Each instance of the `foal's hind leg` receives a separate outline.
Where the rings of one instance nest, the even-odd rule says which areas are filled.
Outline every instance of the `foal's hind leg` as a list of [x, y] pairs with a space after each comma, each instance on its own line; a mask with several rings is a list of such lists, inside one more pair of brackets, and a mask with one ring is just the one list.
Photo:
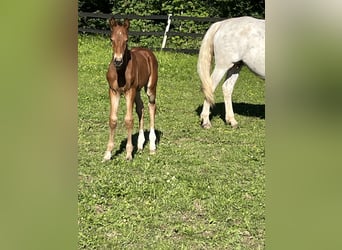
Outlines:
[[[208, 129], [211, 127], [211, 123], [209, 118], [210, 112], [210, 105], [205, 99], [204, 102], [202, 110], [200, 117], [202, 121], [202, 127]], [[226, 71], [226, 69], [225, 68], [221, 68], [215, 67], [215, 68], [211, 76], [212, 80], [212, 84], [213, 92], [214, 92], [223, 76]]]
[[143, 103], [141, 99], [140, 91], [139, 90], [136, 94], [135, 100], [136, 108], [136, 112], [138, 116], [139, 122], [139, 128], [138, 145], [138, 150], [142, 150], [145, 141], [144, 132], [144, 107]]
[[226, 115], [225, 113], [225, 119], [227, 123], [228, 124], [229, 124], [234, 128], [236, 128], [238, 124], [239, 123], [235, 120], [234, 115], [232, 104], [232, 95], [234, 88], [236, 82], [238, 78], [240, 70], [242, 66], [242, 62], [240, 62], [236, 64], [235, 63], [233, 67], [228, 70], [227, 74], [227, 78], [222, 87], [224, 98]]
[[156, 95], [156, 86], [151, 87], [149, 82], [147, 89], [147, 93], [149, 101], [149, 105], [148, 103], [149, 108], [150, 122], [149, 142], [150, 154], [155, 154], [156, 148], [156, 136], [154, 126], [155, 128], [155, 121], [156, 105], [155, 101]]

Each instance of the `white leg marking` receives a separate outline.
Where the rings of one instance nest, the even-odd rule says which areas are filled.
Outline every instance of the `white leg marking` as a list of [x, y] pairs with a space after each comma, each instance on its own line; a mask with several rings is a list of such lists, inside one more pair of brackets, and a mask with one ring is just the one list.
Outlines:
[[150, 153], [153, 154], [155, 153], [156, 147], [156, 143], [155, 145], [156, 140], [156, 136], [155, 131], [152, 127], [150, 130], [149, 136], [150, 146]]
[[144, 132], [141, 128], [141, 130], [139, 130], [138, 143], [138, 150], [142, 150], [143, 148], [143, 146], [145, 141]]

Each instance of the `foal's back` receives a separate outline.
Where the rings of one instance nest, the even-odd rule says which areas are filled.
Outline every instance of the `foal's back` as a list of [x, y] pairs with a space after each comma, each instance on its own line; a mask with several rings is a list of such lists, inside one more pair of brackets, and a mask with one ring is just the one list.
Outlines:
[[246, 16], [244, 17], [233, 18], [222, 21], [220, 27], [216, 33], [214, 39], [214, 45], [215, 61], [216, 65], [227, 65], [227, 63], [234, 63], [241, 61], [248, 65], [250, 69], [262, 77], [265, 77], [265, 20]]
[[141, 88], [148, 83], [151, 88], [152, 86], [150, 85], [156, 85], [158, 76], [157, 75], [158, 67], [158, 63], [156, 58], [152, 51], [148, 49], [142, 48], [132, 48], [131, 53], [133, 68], [136, 79], [140, 89]]

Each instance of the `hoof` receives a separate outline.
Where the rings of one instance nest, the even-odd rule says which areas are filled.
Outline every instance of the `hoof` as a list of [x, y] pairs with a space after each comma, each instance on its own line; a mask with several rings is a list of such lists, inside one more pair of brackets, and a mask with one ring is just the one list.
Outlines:
[[232, 121], [227, 123], [230, 124], [231, 127], [233, 128], [237, 128], [238, 126], [238, 122], [236, 121]]
[[111, 152], [109, 152], [107, 151], [104, 156], [102, 162], [103, 163], [110, 160], [111, 158]]
[[234, 124], [231, 124], [231, 126], [233, 129], [237, 129], [238, 127], [238, 123]]
[[212, 123], [203, 123], [202, 126], [202, 128], [206, 129], [210, 129], [212, 127], [211, 124]]
[[230, 126], [234, 129], [238, 128], [238, 123], [235, 121], [231, 122], [228, 122], [229, 125], [230, 123]]
[[238, 123], [234, 118], [230, 120], [228, 120], [227, 118], [226, 123], [232, 127], [234, 129], [238, 128]]
[[155, 155], [156, 154], [156, 150], [150, 150], [150, 155]]

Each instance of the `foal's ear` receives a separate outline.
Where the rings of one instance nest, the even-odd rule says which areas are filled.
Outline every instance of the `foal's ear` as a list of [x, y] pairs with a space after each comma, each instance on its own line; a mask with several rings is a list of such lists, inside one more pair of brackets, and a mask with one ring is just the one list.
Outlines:
[[116, 26], [117, 24], [117, 23], [114, 17], [111, 17], [109, 21], [109, 24], [112, 31], [112, 28]]
[[128, 30], [130, 26], [130, 22], [129, 19], [126, 18], [124, 21], [124, 27], [128, 28], [126, 29]]

